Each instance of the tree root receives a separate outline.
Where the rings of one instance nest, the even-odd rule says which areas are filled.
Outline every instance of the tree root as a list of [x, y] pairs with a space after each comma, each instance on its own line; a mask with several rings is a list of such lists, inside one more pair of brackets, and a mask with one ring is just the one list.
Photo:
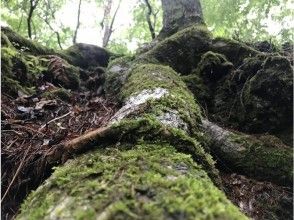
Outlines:
[[240, 132], [233, 132], [226, 130], [211, 122], [203, 118], [202, 122], [204, 130], [212, 141], [211, 148], [213, 154], [235, 171], [240, 172], [256, 179], [270, 181], [282, 185], [292, 185], [293, 181], [293, 175], [292, 171], [293, 167], [292, 158], [293, 153], [291, 149], [282, 143], [278, 138], [269, 135], [263, 136], [259, 136], [247, 135]]

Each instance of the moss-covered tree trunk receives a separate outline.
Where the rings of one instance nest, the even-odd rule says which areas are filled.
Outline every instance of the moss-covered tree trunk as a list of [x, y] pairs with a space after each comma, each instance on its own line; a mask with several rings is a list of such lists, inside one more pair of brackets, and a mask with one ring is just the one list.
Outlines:
[[[249, 175], [268, 180], [276, 179], [279, 184], [286, 185], [292, 183], [292, 151], [279, 142], [274, 142], [269, 145], [266, 140], [254, 140], [255, 136], [251, 136], [227, 131], [209, 122], [203, 115], [200, 104], [206, 104], [213, 114], [217, 115], [218, 105], [227, 97], [220, 97], [221, 92], [228, 94], [227, 82], [231, 77], [232, 70], [236, 67], [243, 71], [241, 77], [249, 73], [243, 68], [249, 61], [244, 62], [245, 58], [265, 60], [265, 63], [259, 64], [257, 75], [276, 70], [266, 63], [269, 56], [237, 42], [223, 39], [213, 39], [202, 22], [202, 14], [199, 2], [188, 1], [174, 1], [170, 6], [163, 0], [163, 8], [165, 12], [165, 26], [161, 33], [169, 33], [158, 44], [148, 51], [135, 57], [123, 57], [115, 59], [109, 63], [106, 72], [105, 88], [106, 94], [116, 99], [122, 106], [109, 123], [110, 135], [102, 143], [90, 138], [81, 144], [91, 145], [93, 149], [67, 162], [62, 166], [57, 168], [50, 178], [27, 198], [23, 204], [18, 219], [179, 219], [248, 219], [226, 197], [222, 189], [220, 178], [211, 154], [222, 158], [235, 169]], [[250, 107], [251, 96], [264, 100], [259, 93], [253, 93], [254, 80], [247, 88], [249, 78], [236, 86], [237, 94], [247, 91], [241, 105], [243, 111], [239, 114], [246, 114], [246, 102]], [[85, 64], [77, 62], [73, 50], [63, 56], [76, 65]], [[287, 68], [284, 74], [275, 78], [282, 86], [289, 73]], [[284, 117], [273, 112], [281, 106], [274, 106], [269, 110], [274, 120]], [[169, 23], [169, 16], [174, 9], [180, 16]], [[260, 110], [257, 106], [254, 113], [256, 120], [260, 120]], [[183, 16], [187, 9], [191, 10], [188, 17]], [[287, 61], [276, 61], [288, 67]], [[246, 120], [242, 118], [238, 122], [240, 126]], [[192, 15], [196, 15], [200, 20], [194, 21]], [[273, 125], [278, 128], [279, 124], [272, 120]], [[184, 28], [182, 21], [189, 24]], [[180, 7], [176, 4], [184, 4], [186, 7]], [[80, 55], [82, 60], [86, 53], [84, 49], [84, 54]], [[174, 26], [170, 33], [171, 22]], [[287, 93], [287, 86], [282, 92]], [[263, 109], [262, 114], [266, 113], [267, 109]], [[258, 172], [253, 171], [258, 168]]]

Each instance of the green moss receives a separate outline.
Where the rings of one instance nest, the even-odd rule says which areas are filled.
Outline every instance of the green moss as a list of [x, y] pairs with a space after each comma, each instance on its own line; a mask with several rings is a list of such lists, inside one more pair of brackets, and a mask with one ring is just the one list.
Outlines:
[[135, 59], [135, 57], [130, 55], [125, 55], [127, 56], [124, 56], [111, 60], [108, 65], [108, 68], [110, 68], [117, 65], [124, 66], [128, 67], [131, 62]]
[[22, 205], [21, 212], [17, 219], [48, 219], [52, 216], [62, 218], [81, 219], [85, 216], [90, 219], [177, 219], [182, 216], [186, 219], [247, 219], [244, 215], [226, 199], [225, 194], [216, 188], [199, 165], [195, 164], [190, 156], [176, 152], [173, 147], [167, 144], [142, 144], [132, 146], [118, 145], [113, 148], [99, 149], [68, 162], [65, 167], [58, 168], [45, 185], [29, 196], [26, 202]]
[[50, 99], [59, 98], [64, 101], [70, 101], [70, 97], [71, 95], [70, 91], [63, 88], [56, 88], [56, 89], [49, 91], [46, 92], [41, 95], [43, 97]]
[[9, 94], [16, 97], [18, 95], [18, 91], [20, 91], [25, 94], [30, 95], [34, 94], [35, 92], [35, 87], [29, 87], [21, 85], [19, 82], [6, 76], [3, 76], [2, 79], [1, 88], [2, 92]]
[[100, 66], [105, 67], [107, 67], [110, 57], [110, 56], [114, 54], [111, 53], [107, 50], [103, 48], [94, 45], [79, 43], [73, 45], [65, 50], [60, 51], [56, 52], [56, 54], [66, 60], [72, 65], [77, 66], [83, 69], [86, 69]]
[[13, 47], [13, 46], [6, 35], [3, 33], [1, 33], [1, 47]]
[[19, 50], [22, 50], [23, 52], [35, 55], [41, 55], [50, 54], [54, 54], [54, 50], [50, 49], [47, 48], [41, 45], [36, 42], [34, 42], [23, 37], [10, 29], [11, 28], [5, 27], [1, 27], [1, 35], [4, 33], [15, 48]]
[[283, 144], [279, 139], [272, 136], [262, 136], [258, 138], [253, 136], [237, 134], [233, 134], [228, 138], [234, 143], [238, 143], [245, 149], [244, 152], [240, 152], [241, 159], [234, 164], [235, 168], [239, 169], [248, 175], [248, 176], [252, 176], [260, 179], [267, 180], [283, 185], [292, 185], [293, 181], [293, 154], [292, 150]]
[[168, 93], [158, 100], [149, 100], [145, 105], [144, 109], [145, 113], [157, 115], [158, 116], [170, 110], [176, 110], [179, 115], [184, 122], [188, 123], [188, 127], [192, 130], [199, 126], [201, 115], [199, 107], [195, 102], [193, 96], [190, 92], [183, 81], [181, 80], [180, 76], [169, 67], [160, 65], [148, 64], [135, 66], [130, 72], [127, 81], [124, 85], [121, 91], [120, 98], [122, 100], [126, 100], [133, 96], [137, 95], [143, 91], [143, 90], [147, 90], [151, 91], [157, 88], [167, 89]]
[[115, 130], [114, 134], [120, 134], [119, 138], [118, 138], [121, 143], [127, 143], [148, 142], [154, 142], [155, 139], [157, 143], [169, 143], [175, 147], [179, 152], [185, 153], [191, 155], [194, 160], [199, 164], [203, 166], [203, 168], [217, 185], [221, 185], [220, 184], [218, 173], [214, 166], [214, 162], [211, 157], [211, 156], [206, 153], [199, 142], [188, 135], [183, 130], [162, 125], [153, 115], [146, 113], [140, 118], [124, 120], [117, 124], [113, 125], [114, 130]]
[[200, 25], [194, 25], [184, 29], [171, 36], [160, 42], [153, 48], [149, 51], [139, 57], [139, 60], [143, 61], [146, 63], [155, 63], [157, 62], [171, 66], [174, 70], [180, 73], [185, 74], [190, 73], [193, 68], [195, 68], [200, 60], [201, 55], [208, 50], [211, 40], [211, 34], [207, 30], [207, 29]]
[[1, 50], [1, 63], [2, 83], [1, 87], [3, 92], [11, 95], [16, 96], [18, 91], [21, 91], [27, 94], [32, 94], [34, 91], [35, 82], [36, 82], [40, 74], [45, 68], [37, 62], [37, 58], [33, 56], [20, 53], [12, 47], [2, 47]]
[[225, 56], [221, 54], [215, 53], [214, 53], [210, 51], [207, 52], [201, 56], [201, 59], [195, 71], [192, 72], [192, 74], [199, 74], [204, 80], [206, 84], [212, 84], [219, 80], [230, 72], [233, 68], [234, 67], [232, 63], [228, 62]]
[[125, 82], [127, 78], [129, 72], [128, 71], [132, 62], [135, 58], [131, 56], [124, 56], [113, 60], [109, 63], [105, 76], [106, 74], [106, 79], [104, 87], [107, 95], [113, 98], [114, 97], [118, 98], [116, 95], [120, 93], [121, 89]]
[[246, 58], [255, 56], [261, 53], [243, 43], [230, 39], [228, 39], [219, 37], [214, 39], [211, 46], [210, 45], [210, 50], [217, 53], [224, 54], [228, 59], [231, 62], [236, 66], [238, 67], [242, 64], [244, 59]]
[[292, 104], [293, 100], [293, 68], [287, 58], [278, 56], [270, 56], [265, 59], [261, 69], [249, 80], [248, 80], [244, 86], [242, 97], [245, 109], [247, 114], [244, 120], [247, 125], [246, 126], [256, 132], [261, 132], [265, 131], [278, 132], [292, 126], [292, 120], [293, 108]]
[[200, 106], [207, 106], [212, 104], [210, 104], [212, 97], [211, 91], [210, 91], [208, 86], [205, 84], [203, 80], [199, 75], [195, 74], [189, 74], [191, 75], [183, 76], [181, 78], [186, 84], [189, 89], [193, 94], [196, 102], [200, 102], [198, 103], [202, 105]]

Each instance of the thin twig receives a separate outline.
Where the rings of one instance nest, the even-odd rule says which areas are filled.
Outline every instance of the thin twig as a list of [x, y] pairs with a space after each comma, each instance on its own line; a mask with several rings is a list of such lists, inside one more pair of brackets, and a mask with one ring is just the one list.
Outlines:
[[69, 115], [71, 112], [69, 112], [63, 115], [53, 119], [48, 122], [44, 125], [41, 126], [39, 130], [40, 131], [50, 124], [51, 123], [58, 120], [63, 118]]
[[[27, 149], [24, 155], [22, 160], [17, 169], [16, 172], [13, 177], [10, 183], [3, 196], [1, 200], [1, 205], [2, 203], [6, 197], [11, 187], [19, 173], [25, 161], [25, 159], [32, 145], [30, 145]], [[23, 145], [25, 141], [23, 141], [21, 145]]]

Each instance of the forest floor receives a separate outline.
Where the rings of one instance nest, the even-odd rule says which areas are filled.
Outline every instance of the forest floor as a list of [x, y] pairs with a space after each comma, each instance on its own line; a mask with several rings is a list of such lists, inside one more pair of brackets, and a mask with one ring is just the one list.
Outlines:
[[[28, 96], [21, 94], [16, 99], [2, 92], [1, 99], [1, 125], [2, 133], [1, 140], [2, 148], [1, 152], [2, 184], [2, 219], [10, 219], [17, 211], [21, 202], [30, 191], [42, 183], [52, 172], [52, 168], [59, 164], [48, 164], [46, 157], [53, 149], [56, 144], [63, 143], [106, 124], [116, 111], [117, 107], [114, 103], [100, 96], [93, 95], [88, 92], [81, 93], [77, 92], [71, 92], [66, 102], [60, 98], [42, 98], [43, 93], [56, 89], [52, 84], [46, 83], [37, 89], [39, 89], [38, 95]], [[65, 159], [59, 163], [65, 162]]]

